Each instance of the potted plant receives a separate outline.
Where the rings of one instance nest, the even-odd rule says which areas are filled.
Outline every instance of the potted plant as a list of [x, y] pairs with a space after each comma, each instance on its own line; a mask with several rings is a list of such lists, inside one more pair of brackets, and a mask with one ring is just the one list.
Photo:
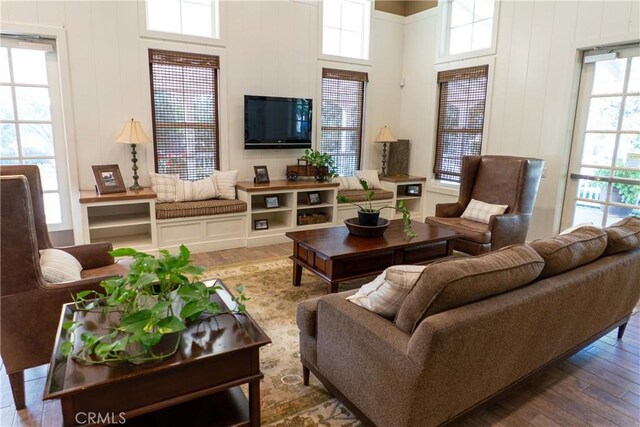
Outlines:
[[[128, 256], [133, 258], [127, 276], [105, 280], [100, 284], [106, 292], [82, 291], [74, 297], [76, 311], [96, 314], [108, 328], [97, 328], [88, 320], [76, 320], [64, 323], [63, 328], [69, 332], [69, 341], [62, 344], [62, 355], [70, 355], [78, 362], [92, 364], [127, 362], [138, 364], [161, 360], [173, 355], [179, 347], [180, 335], [190, 322], [200, 321], [213, 316], [229, 313], [244, 313], [246, 297], [241, 286], [236, 290], [240, 293], [232, 299], [237, 304], [233, 311], [222, 311], [217, 303], [210, 300], [210, 296], [222, 288], [218, 286], [207, 287], [199, 278], [206, 268], [193, 265], [189, 250], [182, 244], [178, 254], [172, 255], [163, 249], [158, 257], [129, 248], [118, 249], [111, 252], [114, 257]], [[75, 330], [83, 331], [78, 342], [75, 336]], [[159, 345], [169, 337], [170, 345]]]
[[312, 149], [306, 149], [304, 154], [300, 159], [306, 161], [308, 165], [316, 168], [315, 178], [318, 182], [322, 182], [326, 180], [330, 180], [338, 175], [335, 171], [335, 162], [333, 158], [330, 154], [320, 152], [320, 151]]
[[358, 213], [358, 219], [359, 225], [366, 226], [374, 226], [378, 225], [378, 221], [381, 210], [389, 208], [402, 213], [403, 217], [404, 228], [403, 229], [406, 236], [410, 239], [416, 235], [411, 225], [410, 212], [406, 207], [403, 200], [398, 201], [397, 206], [392, 206], [388, 205], [375, 209], [372, 207], [372, 199], [375, 193], [370, 189], [367, 181], [363, 179], [359, 179], [360, 184], [365, 192], [366, 198], [366, 203], [364, 206], [360, 204], [353, 202], [345, 196], [341, 195], [337, 196], [338, 203], [349, 203], [359, 208]]

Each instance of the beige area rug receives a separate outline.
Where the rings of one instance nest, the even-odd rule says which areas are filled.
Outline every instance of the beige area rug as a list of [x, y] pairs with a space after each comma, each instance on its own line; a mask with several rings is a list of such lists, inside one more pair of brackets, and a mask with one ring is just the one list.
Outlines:
[[[304, 427], [323, 426], [357, 426], [361, 425], [348, 409], [330, 395], [317, 379], [312, 375], [309, 387], [302, 384], [302, 368], [299, 358], [298, 329], [295, 321], [297, 303], [309, 298], [326, 294], [326, 284], [317, 277], [304, 270], [300, 287], [292, 287], [292, 261], [287, 258], [277, 258], [210, 268], [204, 277], [222, 279], [230, 290], [242, 283], [245, 287], [245, 293], [250, 299], [247, 304], [247, 310], [272, 340], [272, 344], [261, 348], [260, 362], [264, 378], [261, 384], [261, 425], [266, 426]], [[365, 282], [361, 280], [350, 284], [340, 284], [340, 290], [352, 289]]]

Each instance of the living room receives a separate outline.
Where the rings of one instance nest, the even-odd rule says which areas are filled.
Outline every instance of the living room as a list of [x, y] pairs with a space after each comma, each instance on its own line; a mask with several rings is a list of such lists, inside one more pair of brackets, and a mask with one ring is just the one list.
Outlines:
[[[147, 225], [124, 225], [136, 230], [148, 226], [148, 240], [139, 249], [155, 253], [165, 247], [175, 252], [183, 242], [191, 249], [193, 259], [209, 268], [207, 278], [230, 276], [228, 285], [257, 279], [241, 275], [235, 264], [291, 255], [291, 239], [285, 234], [299, 229], [295, 222], [304, 190], [253, 188], [257, 167], [264, 167], [272, 184], [286, 181], [287, 170], [305, 155], [305, 148], [245, 149], [245, 95], [313, 100], [309, 148], [325, 151], [322, 116], [327, 70], [348, 71], [362, 89], [357, 148], [345, 154], [345, 175], [353, 175], [356, 170], [377, 171], [400, 152], [396, 140], [407, 141], [403, 175], [411, 175], [413, 182], [381, 178], [382, 189], [392, 192], [391, 201], [395, 207], [408, 182], [421, 190], [411, 210], [413, 220], [420, 223], [436, 213], [436, 205], [458, 201], [459, 183], [461, 153], [453, 173], [438, 156], [444, 74], [456, 69], [484, 69], [483, 110], [476, 152], [464, 154], [517, 156], [544, 160], [526, 241], [549, 238], [575, 224], [589, 222], [601, 228], [640, 211], [638, 149], [638, 109], [617, 110], [618, 127], [599, 133], [617, 135], [608, 157], [605, 138], [594, 142], [583, 137], [590, 94], [583, 82], [592, 81], [598, 63], [626, 61], [613, 80], [602, 83], [623, 87], [628, 106], [637, 104], [640, 27], [640, 7], [637, 1], [383, 1], [353, 0], [360, 22], [350, 15], [341, 21], [318, 0], [251, 1], [175, 1], [171, 7], [152, 1], [1, 1], [0, 15], [3, 49], [42, 51], [46, 60], [45, 81], [25, 86], [47, 89], [51, 112], [46, 118], [18, 122], [11, 113], [3, 112], [3, 164], [21, 163], [41, 165], [49, 234], [54, 246], [79, 245], [112, 239], [90, 230], [91, 211], [106, 203], [96, 194], [97, 178], [94, 167], [116, 166], [126, 188], [136, 181], [149, 192], [152, 173], [175, 173], [158, 167], [156, 142], [163, 137], [153, 97], [154, 76], [149, 51], [166, 51], [216, 57], [211, 167], [222, 172], [236, 171], [237, 198], [248, 203], [247, 211], [221, 215], [218, 222], [195, 222], [192, 218], [156, 219], [159, 203], [153, 198], [118, 201], [107, 209], [144, 209], [150, 218]], [[616, 390], [615, 403], [590, 395], [580, 406], [594, 398], [608, 409], [594, 410], [591, 426], [605, 419], [612, 423], [638, 422], [638, 370], [626, 364], [637, 356], [638, 326], [631, 321], [623, 341], [628, 340], [615, 359], [596, 364], [624, 364], [615, 378], [623, 377], [626, 390]], [[16, 412], [3, 368], [1, 425], [60, 423], [60, 414], [48, 417], [52, 401], [42, 404], [42, 389], [47, 372], [41, 369], [27, 378], [27, 400], [41, 402]], [[338, 187], [318, 186], [312, 177], [299, 177], [297, 183], [319, 192], [321, 210], [331, 218], [326, 226], [339, 227], [350, 214], [336, 202]], [[322, 281], [303, 272], [301, 288], [290, 287], [291, 260], [277, 260], [277, 275], [263, 265], [255, 267], [271, 282], [281, 280], [286, 269], [286, 291], [307, 292], [307, 298], [327, 293]], [[470, 425], [508, 423], [536, 418], [527, 409], [541, 406], [540, 401], [471, 417]], [[604, 191], [600, 180], [583, 178], [603, 171], [622, 179], [632, 195], [621, 202], [584, 196], [585, 188], [609, 194], [614, 182]], [[16, 135], [44, 122], [51, 147], [34, 154], [22, 154]], [[132, 118], [149, 137], [135, 146], [138, 170], [132, 171], [131, 143], [116, 143]], [[286, 384], [303, 373], [292, 368], [278, 370], [280, 385], [268, 389], [302, 395], [302, 384]], [[358, 42], [330, 47], [334, 31], [358, 31]], [[591, 143], [594, 157], [613, 158], [611, 167], [598, 169], [599, 162], [580, 159], [581, 149]], [[279, 194], [274, 210], [251, 205], [262, 194]], [[330, 425], [351, 425], [358, 422], [349, 409], [336, 403], [332, 408], [347, 413], [345, 420], [334, 418]], [[248, 286], [247, 295], [257, 304], [262, 296], [278, 307], [269, 294]], [[194, 6], [175, 26], [172, 16], [182, 2]], [[20, 113], [19, 95], [3, 99], [3, 109], [11, 104]], [[556, 424], [585, 419], [553, 414]], [[274, 424], [290, 422], [298, 413], [269, 419]], [[3, 58], [14, 79], [20, 66]], [[378, 134], [387, 126], [393, 137], [381, 141]], [[198, 239], [203, 229], [215, 230], [211, 239]], [[570, 381], [582, 381], [594, 369], [582, 371]], [[612, 208], [627, 205], [627, 214], [613, 214]], [[294, 324], [295, 306], [282, 321]], [[3, 78], [2, 89], [20, 87]], [[273, 343], [288, 331], [274, 335], [265, 328]], [[553, 382], [558, 370], [538, 383]], [[580, 356], [568, 369], [587, 360]], [[599, 392], [609, 385], [590, 385]], [[256, 317], [250, 299], [247, 310]], [[603, 117], [614, 107], [601, 109]], [[33, 382], [42, 387], [33, 394]], [[44, 137], [31, 135], [36, 144]]]

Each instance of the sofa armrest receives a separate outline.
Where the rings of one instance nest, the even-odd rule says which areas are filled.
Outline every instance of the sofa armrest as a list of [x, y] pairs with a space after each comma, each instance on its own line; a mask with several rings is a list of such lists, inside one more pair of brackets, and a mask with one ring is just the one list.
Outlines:
[[523, 243], [525, 242], [530, 222], [531, 214], [519, 213], [521, 214], [505, 214], [492, 216], [489, 223], [489, 229], [491, 232], [491, 250], [496, 250], [509, 245]]
[[80, 263], [85, 270], [106, 266], [114, 263], [114, 258], [108, 252], [113, 249], [112, 244], [107, 242], [102, 243], [97, 243], [82, 245], [63, 247], [56, 248], [66, 252], [74, 256]]
[[436, 217], [457, 217], [461, 216], [464, 211], [465, 207], [458, 202], [454, 203], [437, 204], [435, 214]]
[[[316, 337], [317, 311], [318, 301], [326, 295], [321, 296], [312, 298], [300, 302], [297, 307], [296, 320], [297, 325], [300, 332], [312, 337]], [[345, 298], [356, 293], [357, 289], [350, 290], [335, 294], [340, 295]]]

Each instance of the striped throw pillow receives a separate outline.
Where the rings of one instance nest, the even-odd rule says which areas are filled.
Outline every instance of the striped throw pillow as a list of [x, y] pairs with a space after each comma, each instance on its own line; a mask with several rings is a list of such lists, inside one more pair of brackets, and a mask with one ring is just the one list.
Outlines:
[[399, 310], [401, 305], [405, 298], [413, 288], [424, 271], [425, 266], [409, 265], [396, 265], [388, 268], [371, 282], [364, 285], [359, 289], [357, 293], [345, 299], [368, 310], [388, 318], [394, 317]]
[[[360, 170], [355, 173], [357, 178], [363, 179], [367, 181], [369, 189], [381, 189], [382, 187], [381, 183], [379, 179], [377, 170]], [[351, 189], [361, 189], [359, 182], [356, 188]]]
[[500, 205], [490, 204], [473, 199], [472, 198], [467, 207], [461, 216], [461, 218], [483, 223], [488, 224], [490, 220], [491, 216], [503, 214], [507, 209], [509, 205]]
[[179, 178], [179, 175], [157, 174], [158, 173], [149, 172], [152, 190], [157, 194], [157, 202], [176, 202], [176, 182]]
[[360, 186], [359, 179], [355, 176], [345, 176], [343, 177], [335, 177], [333, 180], [334, 184], [335, 182], [339, 183], [338, 190], [357, 190], [362, 189], [361, 184]]
[[213, 176], [197, 181], [189, 181], [176, 179], [175, 183], [176, 187], [176, 196], [175, 200], [176, 202], [205, 200], [220, 197], [220, 193], [215, 178]]
[[45, 249], [39, 251], [40, 255], [40, 265], [43, 277], [47, 282], [54, 283], [62, 283], [80, 280], [81, 276], [82, 266], [76, 258], [67, 252], [57, 249]]
[[213, 175], [217, 184], [218, 189], [220, 193], [220, 198], [225, 199], [231, 200], [236, 199], [236, 191], [235, 187], [237, 182], [238, 170], [224, 171], [215, 171], [214, 169]]

